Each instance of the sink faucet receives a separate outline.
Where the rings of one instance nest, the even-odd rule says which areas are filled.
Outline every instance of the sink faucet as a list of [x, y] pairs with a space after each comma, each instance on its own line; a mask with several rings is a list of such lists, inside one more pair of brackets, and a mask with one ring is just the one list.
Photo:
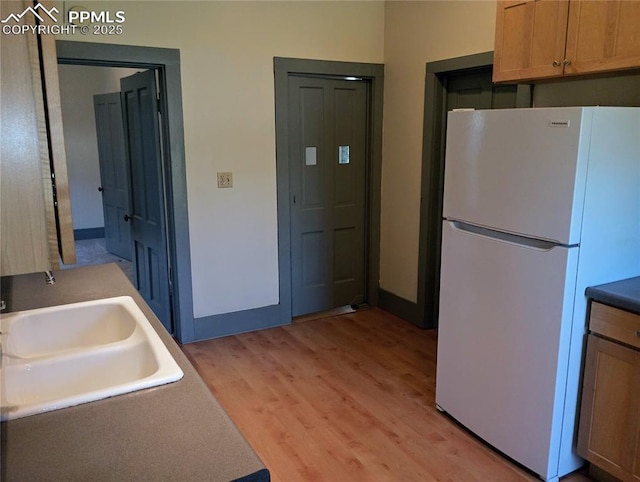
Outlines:
[[45, 281], [47, 285], [50, 285], [55, 284], [56, 281], [51, 270], [47, 270], [43, 273], [45, 273]]

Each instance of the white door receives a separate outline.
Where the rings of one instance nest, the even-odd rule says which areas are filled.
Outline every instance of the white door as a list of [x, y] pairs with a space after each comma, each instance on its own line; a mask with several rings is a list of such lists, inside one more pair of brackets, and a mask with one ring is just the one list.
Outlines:
[[549, 108], [545, 109], [512, 109], [449, 113], [448, 120], [443, 216], [483, 226], [531, 237], [551, 240], [567, 245], [579, 243], [580, 224], [586, 177], [588, 138], [580, 132], [589, 132], [591, 111], [580, 108]]
[[477, 233], [467, 232], [445, 221], [443, 228], [442, 263], [436, 393], [436, 403], [465, 426], [495, 447], [542, 476], [557, 469], [559, 443], [566, 367], [561, 365], [571, 327], [578, 249], [558, 246], [534, 246], [518, 244], [516, 239], [495, 239]]

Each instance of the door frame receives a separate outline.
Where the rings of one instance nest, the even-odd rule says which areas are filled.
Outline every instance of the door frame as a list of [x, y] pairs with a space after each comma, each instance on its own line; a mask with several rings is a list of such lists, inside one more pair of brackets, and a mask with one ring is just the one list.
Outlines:
[[[439, 300], [436, 295], [439, 289], [442, 200], [444, 185], [444, 153], [445, 149], [447, 81], [449, 75], [470, 72], [479, 69], [493, 66], [493, 51], [476, 54], [427, 63], [425, 84], [421, 186], [418, 268], [417, 301], [415, 310], [407, 310], [410, 321], [423, 328], [437, 328]], [[517, 107], [531, 107], [532, 87], [527, 84], [519, 84], [517, 88], [516, 101]]]
[[180, 63], [180, 50], [174, 49], [56, 40], [58, 64], [119, 67], [153, 69], [158, 71], [161, 112], [163, 112], [162, 135], [163, 168], [166, 178], [165, 193], [165, 211], [167, 215], [167, 252], [170, 276], [171, 308], [175, 335], [181, 343], [186, 343], [195, 340], [192, 287], [186, 180]]
[[380, 247], [380, 216], [382, 149], [382, 124], [384, 69], [384, 64], [346, 62], [274, 57], [275, 116], [276, 132], [277, 219], [278, 225], [278, 258], [279, 280], [280, 320], [284, 324], [290, 323], [292, 318], [291, 255], [290, 229], [291, 224], [290, 201], [291, 197], [289, 163], [290, 165], [288, 119], [288, 80], [291, 75], [316, 77], [343, 78], [349, 76], [361, 78], [369, 83], [368, 102], [368, 156], [366, 189], [367, 195], [366, 222], [367, 228], [365, 241], [367, 257], [365, 261], [365, 294], [367, 303], [375, 307], [378, 302], [378, 290]]

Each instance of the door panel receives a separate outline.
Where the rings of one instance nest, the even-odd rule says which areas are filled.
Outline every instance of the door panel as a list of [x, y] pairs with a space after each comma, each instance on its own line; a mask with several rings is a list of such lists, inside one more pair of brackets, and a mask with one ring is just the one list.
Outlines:
[[333, 239], [334, 243], [333, 256], [334, 306], [364, 302], [364, 276], [365, 244], [364, 239], [366, 160], [366, 84], [360, 83], [354, 85], [360, 89], [353, 89], [354, 82], [347, 82], [347, 87], [335, 88], [335, 118], [334, 170], [334, 197], [333, 201], [334, 221]]
[[357, 240], [358, 233], [355, 228], [345, 228], [341, 229], [336, 229], [334, 233], [334, 261], [333, 265], [334, 273], [334, 279], [336, 283], [348, 283], [357, 278], [360, 269], [359, 262], [359, 256], [354, 257], [351, 247], [357, 245], [358, 239]]
[[489, 109], [512, 108], [516, 106], [517, 85], [511, 84], [503, 84], [497, 85], [492, 83], [490, 67], [469, 72], [448, 75], [446, 80], [447, 90], [446, 111], [463, 108], [484, 109]]
[[366, 83], [301, 77], [290, 77], [289, 104], [291, 124], [291, 182], [292, 310], [293, 316], [330, 309], [339, 306], [364, 301], [365, 217], [366, 137]]
[[121, 79], [127, 150], [130, 162], [131, 188], [131, 207], [130, 216], [131, 232], [136, 256], [133, 261], [134, 279], [138, 290], [170, 333], [172, 328], [169, 288], [170, 281], [168, 268], [162, 167], [157, 102], [157, 94], [154, 71], [150, 70]]
[[124, 216], [129, 213], [129, 178], [124, 135], [120, 92], [94, 96], [94, 110], [95, 114], [104, 217], [106, 247], [108, 251], [120, 257], [128, 260], [132, 260], [132, 247], [129, 223], [124, 221]]
[[479, 71], [481, 72], [472, 72], [465, 75], [453, 76], [448, 80], [447, 87], [447, 106], [448, 110], [460, 108], [488, 109], [492, 108], [493, 88], [489, 72]]

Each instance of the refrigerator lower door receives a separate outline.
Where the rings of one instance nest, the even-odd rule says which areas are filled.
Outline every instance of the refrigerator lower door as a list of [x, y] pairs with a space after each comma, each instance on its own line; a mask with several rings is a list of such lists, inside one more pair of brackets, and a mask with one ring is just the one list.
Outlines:
[[498, 239], [485, 235], [480, 231], [468, 232], [445, 220], [443, 228], [440, 306], [437, 363], [436, 404], [491, 445], [547, 480], [558, 476], [558, 466], [569, 338], [571, 327], [578, 253], [578, 247], [548, 246], [516, 242], [515, 238]]

